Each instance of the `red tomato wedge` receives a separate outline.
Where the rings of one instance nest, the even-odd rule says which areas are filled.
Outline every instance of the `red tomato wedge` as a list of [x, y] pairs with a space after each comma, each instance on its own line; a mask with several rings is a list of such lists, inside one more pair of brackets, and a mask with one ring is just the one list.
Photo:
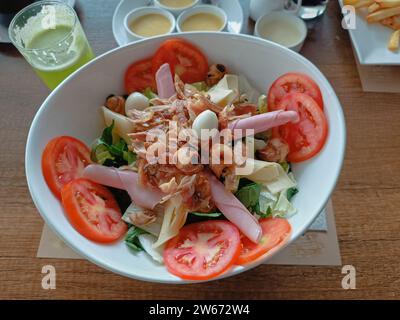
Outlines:
[[169, 272], [184, 279], [197, 280], [205, 280], [213, 278], [221, 274], [233, 265], [240, 253], [240, 234], [237, 228], [231, 223], [227, 221], [215, 220], [196, 223], [185, 226], [180, 230], [178, 235], [167, 242], [164, 252], [164, 261]]
[[63, 206], [68, 217], [71, 223], [77, 231], [87, 238], [93, 241], [104, 243], [112, 242], [118, 239], [127, 232], [127, 226], [121, 218], [121, 212], [117, 202], [111, 192], [105, 187], [84, 178], [80, 178], [75, 180], [64, 186], [61, 192]]
[[124, 80], [125, 89], [129, 94], [133, 92], [143, 92], [146, 88], [150, 87], [154, 91], [156, 91], [156, 85], [153, 71], [152, 70], [152, 58], [147, 58], [149, 59], [144, 59], [134, 63], [129, 66], [125, 73]]
[[282, 138], [289, 144], [289, 152], [287, 160], [291, 162], [301, 162], [309, 159], [318, 153], [324, 145], [328, 134], [328, 125], [325, 115], [313, 98], [308, 95], [301, 93], [290, 93], [283, 98], [280, 102], [277, 109], [288, 110], [292, 110], [298, 112], [300, 119], [298, 123], [288, 123], [273, 129], [273, 136]]
[[90, 150], [84, 143], [72, 137], [66, 136], [62, 136], [53, 139], [47, 144], [42, 155], [42, 170], [46, 183], [56, 197], [60, 199], [60, 191], [63, 186], [74, 179], [81, 177], [84, 167], [91, 163], [90, 156]]
[[155, 74], [159, 67], [165, 63], [169, 64], [173, 74], [178, 74], [184, 83], [192, 83], [205, 80], [208, 72], [208, 62], [206, 56], [196, 47], [192, 44], [182, 39], [170, 39], [161, 44], [159, 48], [156, 52], [153, 58], [153, 73]]
[[281, 100], [286, 94], [294, 92], [304, 93], [310, 96], [315, 100], [323, 111], [323, 100], [321, 92], [318, 86], [315, 81], [308, 76], [304, 74], [298, 73], [287, 73], [278, 78], [272, 85], [268, 93], [268, 106], [269, 110], [276, 110]]
[[268, 252], [273, 249], [277, 248], [281, 246], [289, 239], [291, 232], [291, 227], [286, 219], [278, 218], [265, 218], [259, 220], [263, 233], [263, 235], [259, 243], [256, 244], [247, 238], [243, 236], [242, 241], [242, 246], [240, 255], [235, 264], [243, 265], [247, 264], [255, 260]]

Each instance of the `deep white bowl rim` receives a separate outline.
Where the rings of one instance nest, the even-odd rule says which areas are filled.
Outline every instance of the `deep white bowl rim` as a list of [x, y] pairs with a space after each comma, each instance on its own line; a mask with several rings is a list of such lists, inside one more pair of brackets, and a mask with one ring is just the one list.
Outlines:
[[129, 278], [156, 283], [179, 284], [186, 284], [213, 281], [236, 275], [253, 268], [261, 264], [283, 249], [305, 232], [316, 217], [324, 208], [328, 202], [339, 178], [344, 159], [346, 142], [346, 130], [344, 114], [339, 101], [329, 81], [315, 65], [304, 57], [297, 53], [283, 46], [264, 39], [242, 34], [233, 34], [217, 32], [190, 32], [182, 34], [184, 38], [201, 33], [204, 35], [211, 35], [217, 37], [243, 38], [250, 42], [267, 43], [290, 55], [294, 55], [310, 68], [314, 70], [326, 83], [328, 88], [328, 92], [339, 107], [338, 112], [339, 123], [343, 134], [343, 138], [337, 151], [340, 155], [340, 163], [337, 167], [334, 173], [335, 178], [328, 188], [327, 196], [321, 202], [312, 219], [299, 228], [298, 233], [293, 235], [293, 239], [288, 242], [272, 255], [268, 255], [265, 259], [260, 259], [245, 267], [238, 267], [231, 271], [227, 271], [218, 277], [212, 279], [201, 281], [189, 281], [177, 278], [172, 280], [162, 280], [136, 274], [134, 275], [116, 269], [104, 263], [99, 258], [85, 252], [78, 247], [61, 233], [56, 230], [51, 222], [43, 212], [45, 211], [39, 202], [39, 193], [33, 187], [33, 181], [29, 173], [33, 169], [33, 165], [29, 159], [29, 154], [33, 153], [32, 132], [42, 113], [46, 112], [48, 107], [48, 103], [52, 98], [62, 87], [64, 83], [73, 79], [83, 70], [88, 66], [100, 59], [106, 55], [111, 55], [120, 50], [124, 50], [127, 46], [134, 46], [146, 41], [150, 41], [166, 39], [173, 37], [180, 37], [180, 34], [164, 35], [142, 40], [119, 47], [115, 48], [100, 55], [75, 71], [62, 81], [56, 89], [54, 89], [44, 101], [35, 115], [30, 127], [28, 135], [25, 153], [25, 171], [29, 190], [33, 201], [41, 216], [45, 222], [55, 234], [79, 255], [97, 265], [105, 269], [115, 273]]

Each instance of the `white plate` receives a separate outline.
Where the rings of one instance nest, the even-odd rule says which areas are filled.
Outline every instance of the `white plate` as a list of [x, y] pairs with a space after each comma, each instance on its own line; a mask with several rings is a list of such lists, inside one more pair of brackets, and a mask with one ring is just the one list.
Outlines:
[[[112, 28], [114, 37], [117, 43], [121, 46], [129, 43], [134, 41], [129, 40], [127, 36], [123, 25], [123, 21], [126, 14], [130, 11], [138, 7], [150, 5], [148, 4], [152, 2], [149, 0], [122, 0], [117, 6], [113, 15], [112, 24]], [[228, 32], [237, 34], [242, 32], [243, 25], [244, 21], [242, 8], [238, 0], [220, 0], [218, 6], [226, 12], [228, 19], [226, 29]]]
[[[299, 192], [293, 200], [293, 205], [298, 209], [298, 213], [289, 219], [293, 231], [289, 243], [303, 233], [325, 206], [333, 190], [340, 172], [343, 160], [345, 147], [345, 124], [341, 106], [330, 84], [321, 72], [309, 61], [300, 55], [277, 44], [255, 37], [239, 34], [201, 32], [163, 36], [140, 41], [115, 49], [96, 58], [72, 74], [57, 87], [43, 103], [32, 122], [28, 137], [25, 159], [27, 182], [34, 202], [46, 223], [60, 238], [80, 255], [102, 267], [128, 277], [149, 281], [171, 283], [189, 283], [168, 273], [165, 267], [155, 264], [144, 252], [133, 254], [122, 241], [109, 245], [104, 245], [92, 242], [78, 233], [68, 221], [59, 202], [48, 188], [42, 174], [41, 165], [41, 156], [46, 145], [52, 138], [62, 135], [71, 135], [89, 144], [100, 135], [104, 126], [99, 106], [103, 104], [106, 96], [112, 93], [119, 94], [123, 93], [123, 76], [127, 67], [133, 62], [152, 55], [162, 42], [171, 37], [181, 37], [196, 44], [207, 55], [210, 63], [223, 63], [235, 73], [245, 75], [259, 91], [265, 92], [276, 78], [287, 72], [299, 72], [306, 73], [317, 82], [321, 90], [325, 104], [325, 111], [329, 124], [329, 133], [325, 146], [318, 155], [308, 161], [293, 166], [293, 171], [298, 182]], [[218, 278], [222, 278], [240, 273], [264, 262], [276, 252], [272, 252], [247, 267], [236, 267]]]
[[[356, 23], [356, 28], [349, 30], [350, 37], [359, 61], [363, 65], [400, 65], [400, 51], [396, 52], [393, 52], [387, 49], [388, 42], [393, 30], [378, 23], [370, 24], [365, 19], [366, 14], [365, 10], [357, 10]], [[339, 0], [341, 7], [343, 7], [343, 0]]]

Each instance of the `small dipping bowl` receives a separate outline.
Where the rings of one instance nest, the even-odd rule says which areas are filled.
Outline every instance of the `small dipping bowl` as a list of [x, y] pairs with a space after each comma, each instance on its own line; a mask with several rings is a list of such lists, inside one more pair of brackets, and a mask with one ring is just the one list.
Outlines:
[[[151, 7], [140, 7], [131, 11], [125, 16], [124, 21], [124, 27], [128, 38], [132, 41], [148, 38], [160, 35], [170, 34], [170, 33], [174, 32], [176, 25], [175, 17], [168, 11], [161, 8]], [[149, 35], [140, 34], [132, 30], [130, 26], [131, 26], [133, 22], [148, 16], [149, 22], [147, 23], [143, 21], [141, 26], [148, 25], [149, 29], [154, 28], [154, 18], [150, 15], [159, 15], [167, 19], [170, 25], [167, 31], [158, 33], [149, 30]]]
[[[182, 1], [183, 5], [181, 6], [168, 6], [166, 2], [168, 1], [166, 0], [154, 0], [154, 5], [157, 7], [167, 10], [172, 13], [175, 17], [179, 16], [182, 12], [195, 6], [201, 1], [199, 0], [191, 0], [191, 4], [190, 2], [189, 4], [183, 3], [187, 1]], [[180, 1], [176, 0], [175, 2], [179, 5]]]
[[[227, 22], [227, 16], [224, 10], [216, 6], [212, 5], [200, 5], [187, 10], [180, 14], [177, 20], [177, 28], [178, 32], [206, 31], [221, 31], [225, 29]], [[198, 15], [202, 15], [197, 17], [197, 21], [205, 27], [185, 29], [185, 24], [190, 20], [187, 20], [194, 17]], [[221, 21], [221, 25], [217, 28], [210, 28], [210, 25], [204, 18], [208, 15], [216, 17]]]
[[294, 14], [283, 12], [274, 12], [263, 16], [258, 19], [255, 26], [254, 33], [255, 36], [263, 38], [282, 45], [294, 51], [299, 52], [303, 45], [307, 35], [307, 28], [305, 22]]

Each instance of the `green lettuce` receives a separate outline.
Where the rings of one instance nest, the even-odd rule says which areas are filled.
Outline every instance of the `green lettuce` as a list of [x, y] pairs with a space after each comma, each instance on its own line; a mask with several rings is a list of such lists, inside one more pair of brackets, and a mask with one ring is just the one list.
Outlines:
[[158, 97], [156, 93], [154, 93], [150, 87], [147, 88], [141, 93], [145, 96], [150, 100]]
[[133, 152], [128, 149], [128, 146], [124, 139], [118, 137], [115, 142], [113, 138], [114, 120], [113, 120], [110, 126], [109, 126], [104, 129], [100, 138], [96, 140], [96, 141], [92, 147], [91, 157], [93, 161], [99, 164], [107, 166], [118, 167], [125, 165], [130, 165], [136, 161], [136, 156]]
[[142, 234], [146, 234], [147, 232], [140, 228], [133, 226], [128, 230], [128, 231], [125, 237], [125, 244], [131, 249], [135, 251], [143, 251], [144, 249], [139, 240], [138, 236]]
[[260, 212], [260, 205], [259, 201], [261, 189], [261, 185], [257, 183], [252, 182], [246, 179], [241, 179], [239, 184], [239, 188], [235, 195], [244, 206], [251, 212], [259, 214]]
[[205, 81], [201, 81], [199, 82], [192, 83], [190, 84], [194, 87], [199, 91], [208, 91], [209, 89], [209, 88]]
[[203, 217], [214, 218], [219, 217], [223, 214], [220, 212], [211, 212], [207, 213], [199, 212], [191, 212], [189, 213], [199, 217]]
[[286, 189], [276, 194], [272, 194], [267, 188], [263, 187], [260, 193], [260, 198], [259, 198], [261, 217], [265, 217], [267, 216], [288, 218], [296, 213], [297, 209], [291, 204], [290, 200], [298, 189], [294, 188]]
[[260, 114], [268, 112], [267, 101], [267, 97], [264, 95], [260, 95], [258, 99], [257, 104], [258, 110]]

